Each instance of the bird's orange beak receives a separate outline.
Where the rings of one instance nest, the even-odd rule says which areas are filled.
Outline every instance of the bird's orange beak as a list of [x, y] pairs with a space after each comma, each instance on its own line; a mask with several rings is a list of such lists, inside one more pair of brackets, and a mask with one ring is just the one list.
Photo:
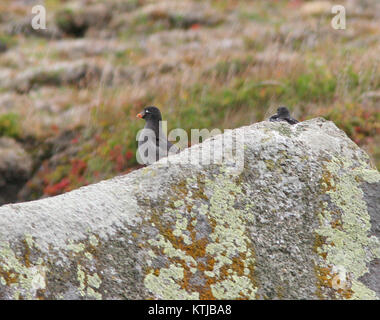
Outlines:
[[143, 118], [143, 116], [142, 111], [141, 113], [139, 113], [135, 116], [139, 118]]

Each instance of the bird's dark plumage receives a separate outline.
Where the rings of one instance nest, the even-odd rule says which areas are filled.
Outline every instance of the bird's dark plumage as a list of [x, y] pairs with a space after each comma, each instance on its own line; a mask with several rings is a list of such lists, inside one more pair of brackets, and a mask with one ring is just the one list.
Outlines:
[[290, 114], [289, 110], [285, 107], [282, 106], [277, 109], [277, 113], [269, 118], [269, 121], [273, 122], [280, 121], [285, 121], [292, 125], [295, 124], [299, 123], [299, 121], [291, 117]]
[[142, 132], [144, 139], [142, 140], [139, 139], [138, 146], [138, 153], [141, 149], [144, 153], [145, 157], [139, 157], [145, 159], [144, 164], [150, 164], [158, 160], [171, 154], [177, 154], [180, 150], [168, 140], [165, 135], [162, 131], [162, 118], [160, 110], [154, 106], [150, 106], [143, 108], [145, 109], [136, 116], [143, 119], [147, 122]]

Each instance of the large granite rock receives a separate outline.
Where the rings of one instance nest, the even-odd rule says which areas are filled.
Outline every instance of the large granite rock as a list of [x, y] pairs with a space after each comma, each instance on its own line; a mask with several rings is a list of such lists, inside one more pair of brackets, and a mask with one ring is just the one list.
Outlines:
[[[285, 123], [261, 122], [219, 135], [169, 158], [170, 166], [163, 159], [149, 167], [59, 196], [22, 204], [7, 205], [0, 208], [0, 298], [7, 299], [279, 299], [375, 299], [380, 297], [379, 275], [380, 241], [379, 228], [380, 174], [371, 164], [367, 155], [331, 122], [319, 118], [291, 126]], [[237, 150], [244, 146], [244, 168], [237, 170], [230, 159], [223, 164], [200, 165], [195, 161], [201, 154], [232, 133], [237, 138], [234, 144], [226, 144], [227, 149]], [[193, 164], [183, 163], [189, 158]]]

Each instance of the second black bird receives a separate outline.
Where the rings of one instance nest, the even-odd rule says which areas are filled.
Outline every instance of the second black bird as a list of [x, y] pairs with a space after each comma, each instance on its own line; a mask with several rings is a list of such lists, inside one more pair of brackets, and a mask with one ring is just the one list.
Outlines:
[[285, 121], [292, 125], [295, 124], [299, 123], [299, 121], [291, 117], [290, 114], [289, 110], [286, 107], [282, 106], [277, 109], [277, 113], [269, 118], [269, 121], [273, 122], [280, 121]]

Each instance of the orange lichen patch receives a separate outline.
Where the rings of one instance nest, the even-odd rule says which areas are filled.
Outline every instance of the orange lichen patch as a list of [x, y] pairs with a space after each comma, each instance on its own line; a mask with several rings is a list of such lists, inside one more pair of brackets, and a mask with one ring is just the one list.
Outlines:
[[211, 286], [217, 282], [215, 278], [207, 277], [206, 284], [199, 292], [199, 299], [202, 300], [216, 300], [212, 292]]
[[[164, 225], [159, 216], [159, 212], [154, 212], [151, 216], [151, 220], [158, 229], [161, 235], [170, 242], [173, 247], [182, 251], [194, 259], [198, 263], [195, 265], [190, 265], [185, 261], [178, 258], [172, 258], [168, 260], [172, 263], [179, 264], [184, 269], [184, 274], [183, 278], [179, 284], [181, 288], [189, 292], [199, 292], [199, 299], [208, 300], [216, 300], [212, 293], [211, 286], [217, 280], [204, 274], [205, 271], [212, 271], [214, 267], [215, 261], [214, 257], [211, 256], [206, 253], [206, 248], [210, 241], [206, 237], [198, 239], [196, 239], [196, 231], [194, 225], [191, 223], [196, 219], [192, 217], [187, 225], [187, 230], [190, 234], [191, 244], [185, 244], [183, 237], [174, 235], [173, 230], [168, 226]], [[204, 285], [196, 285], [191, 283], [191, 279], [195, 273], [204, 278]], [[206, 262], [200, 262], [199, 258], [203, 258]], [[149, 269], [148, 273], [152, 271]]]
[[322, 248], [323, 245], [326, 244], [326, 237], [322, 236], [317, 233], [315, 235], [315, 239], [313, 247], [314, 252], [320, 255], [319, 251], [318, 253], [318, 248]]
[[[162, 219], [162, 212], [153, 206], [150, 207], [151, 213], [149, 222], [158, 230], [161, 240], [166, 240], [162, 244], [149, 249], [156, 254], [165, 256], [169, 259], [166, 267], [175, 266], [181, 269], [183, 276], [175, 280], [177, 284], [184, 291], [190, 294], [196, 292], [200, 300], [212, 300], [216, 299], [213, 293], [217, 284], [222, 281], [234, 281], [232, 276], [245, 277], [251, 279], [252, 283], [257, 283], [254, 279], [254, 268], [253, 264], [250, 260], [254, 261], [254, 252], [251, 244], [247, 243], [244, 247], [248, 247], [248, 251], [244, 252], [237, 250], [235, 258], [230, 256], [233, 253], [226, 250], [225, 252], [213, 253], [207, 249], [212, 241], [206, 236], [200, 238], [196, 228], [197, 222], [197, 218], [190, 214], [193, 207], [194, 199], [210, 201], [205, 193], [205, 184], [200, 176], [196, 178], [197, 186], [191, 188], [191, 197], [187, 199], [188, 190], [187, 184], [183, 181], [178, 183], [173, 187], [176, 191], [175, 195], [170, 198], [166, 205], [169, 209], [165, 211], [165, 216], [178, 217], [174, 225], [172, 219]], [[210, 234], [215, 234], [215, 228], [221, 223], [207, 213], [208, 223], [211, 227]], [[248, 299], [250, 294], [243, 290], [237, 298]], [[154, 275], [158, 277], [159, 273], [148, 267], [147, 274]], [[218, 243], [218, 237], [214, 237], [212, 243]], [[219, 260], [228, 252], [229, 257]], [[224, 226], [227, 230], [230, 226], [225, 222]], [[236, 192], [231, 193], [236, 197]], [[168, 257], [168, 252], [173, 252]], [[247, 260], [251, 262], [246, 263]]]
[[184, 289], [188, 289], [190, 286], [190, 281], [192, 274], [192, 272], [190, 271], [188, 266], [183, 266], [183, 263], [182, 265], [184, 268], [184, 276], [182, 281], [180, 285], [181, 288]]
[[[333, 298], [341, 298], [348, 299], [352, 296], [353, 292], [349, 285], [350, 281], [346, 275], [346, 280], [344, 285], [342, 284], [338, 273], [332, 272], [331, 266], [322, 267], [315, 264], [314, 268], [317, 280], [317, 287], [316, 294], [320, 299], [324, 299], [328, 298], [322, 294], [327, 290], [333, 295]], [[316, 233], [316, 238], [314, 244], [314, 250], [325, 262], [327, 257], [327, 252], [318, 252], [318, 248], [322, 248], [322, 246], [327, 244], [326, 242], [326, 238]], [[332, 242], [328, 244], [331, 246], [335, 246], [336, 245]]]
[[189, 292], [194, 291], [199, 292], [199, 299], [205, 299], [214, 300], [215, 298], [212, 294], [210, 286], [216, 281], [215, 279], [204, 275], [204, 271], [212, 271], [215, 261], [213, 257], [206, 254], [206, 247], [209, 242], [207, 238], [203, 238], [196, 240], [196, 234], [194, 228], [191, 224], [188, 224], [188, 229], [190, 232], [190, 238], [192, 239], [192, 243], [188, 245], [184, 244], [183, 238], [179, 237], [173, 235], [173, 231], [169, 229], [162, 233], [166, 239], [170, 241], [174, 248], [184, 251], [187, 255], [192, 257], [196, 262], [201, 258], [206, 258], [206, 263], [199, 262], [194, 266], [190, 267], [195, 268], [206, 278], [205, 286], [201, 287], [190, 284], [190, 280], [193, 275], [189, 265], [185, 261], [178, 259], [172, 259], [172, 262], [180, 263], [184, 270], [184, 278], [181, 284], [181, 287]]
[[339, 289], [337, 290], [340, 295], [346, 299], [350, 299], [352, 296], [354, 292], [353, 291], [350, 287], [349, 289]]
[[330, 267], [316, 267], [315, 270], [318, 278], [317, 289], [317, 296], [322, 299], [326, 298], [322, 294], [322, 288], [332, 289], [335, 294], [335, 298], [339, 298], [350, 299], [353, 294], [353, 290], [346, 285], [350, 281], [347, 276], [344, 284], [342, 284], [338, 273], [334, 273]]
[[243, 261], [245, 260], [246, 256], [246, 254], [244, 253], [240, 253], [238, 257], [234, 257], [232, 260], [231, 269], [235, 271], [238, 276], [243, 276], [244, 274], [244, 265]]
[[325, 170], [321, 179], [321, 184], [322, 190], [323, 192], [334, 191], [336, 190], [336, 187], [334, 182], [334, 178], [332, 174], [332, 173], [327, 170]]
[[182, 248], [182, 250], [186, 252], [186, 254], [192, 257], [196, 260], [200, 257], [205, 257], [206, 255], [206, 247], [208, 243], [208, 239], [206, 238], [201, 238], [201, 239], [193, 241], [194, 242], [190, 245], [184, 245]]
[[[326, 276], [329, 272], [329, 268], [318, 267], [320, 266], [316, 265], [314, 267], [315, 274], [317, 279], [316, 288], [317, 286], [316, 292], [316, 296], [323, 300], [323, 299], [327, 298], [323, 295], [323, 288], [327, 287], [331, 287], [332, 286], [328, 286], [327, 280], [327, 276]], [[322, 248], [322, 247], [326, 242], [326, 237], [324, 237], [316, 233], [315, 235], [315, 239], [313, 249], [315, 253], [316, 253], [324, 259], [322, 260], [326, 260], [327, 254], [328, 253], [323, 252], [319, 252], [318, 248]]]
[[25, 265], [28, 269], [30, 266], [30, 249], [28, 244], [26, 240], [24, 240], [26, 239], [22, 240], [22, 242], [24, 246], [25, 253], [24, 254], [24, 259]]
[[331, 269], [326, 267], [319, 267], [317, 270], [319, 277], [320, 286], [332, 288], [332, 280], [334, 275], [332, 274], [331, 273]]
[[327, 253], [325, 252], [321, 252], [320, 255], [322, 258], [326, 260], [327, 256]]
[[14, 283], [18, 283], [19, 278], [19, 274], [16, 273], [11, 271], [6, 271], [1, 268], [0, 269], [0, 275], [5, 281], [7, 286], [8, 286]]
[[177, 199], [183, 199], [187, 197], [188, 191], [187, 187], [186, 180], [182, 180], [177, 183], [177, 184], [172, 186], [173, 190], [173, 195], [174, 193]]
[[45, 294], [46, 290], [40, 289], [39, 288], [36, 292], [36, 296], [38, 300], [45, 300]]
[[323, 294], [326, 288], [330, 288], [332, 287], [332, 283], [329, 279], [331, 278], [329, 277], [328, 277], [330, 270], [329, 268], [325, 268], [316, 266], [314, 268], [315, 273], [317, 277], [317, 281], [316, 288], [317, 286], [316, 292], [316, 296], [320, 298], [319, 299], [323, 300], [327, 298], [324, 294]]
[[340, 218], [338, 218], [333, 220], [332, 219], [331, 224], [332, 228], [339, 229], [339, 230], [343, 230], [343, 224]]

